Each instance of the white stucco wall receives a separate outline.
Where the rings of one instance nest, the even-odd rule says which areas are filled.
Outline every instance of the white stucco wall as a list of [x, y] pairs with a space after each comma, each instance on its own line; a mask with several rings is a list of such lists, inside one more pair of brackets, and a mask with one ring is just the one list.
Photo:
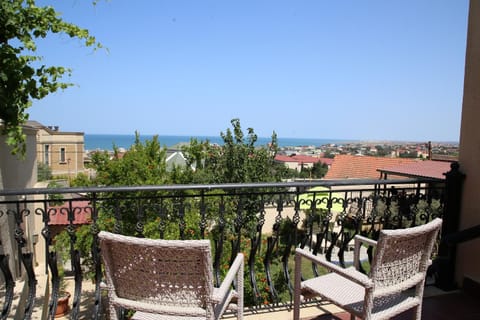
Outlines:
[[[35, 184], [37, 179], [36, 152], [36, 130], [25, 127], [24, 131], [27, 136], [27, 150], [24, 159], [10, 153], [10, 147], [7, 146], [5, 136], [0, 136], [0, 189], [4, 190], [32, 188]], [[18, 272], [17, 268], [18, 264], [17, 255], [17, 245], [14, 238], [15, 222], [13, 215], [5, 214], [10, 207], [6, 205], [0, 205], [0, 210], [4, 212], [0, 219], [0, 237], [4, 253], [10, 256], [9, 262], [11, 270]], [[33, 215], [30, 215], [24, 219], [24, 227], [27, 232], [33, 230], [34, 226]], [[28, 250], [33, 250], [32, 244], [28, 243]], [[12, 205], [11, 209], [17, 211], [16, 205]], [[27, 233], [24, 237], [30, 238]]]

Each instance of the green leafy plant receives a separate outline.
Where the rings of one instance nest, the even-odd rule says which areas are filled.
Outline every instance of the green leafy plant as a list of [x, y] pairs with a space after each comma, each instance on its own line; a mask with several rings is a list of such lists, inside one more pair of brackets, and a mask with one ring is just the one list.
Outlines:
[[86, 47], [101, 48], [101, 44], [86, 30], [63, 20], [58, 12], [51, 6], [38, 7], [35, 0], [12, 0], [8, 1], [1, 1], [0, 6], [0, 119], [3, 120], [3, 126], [0, 122], [0, 132], [7, 136], [6, 142], [11, 148], [13, 154], [19, 153], [24, 156], [26, 148], [26, 137], [21, 126], [28, 120], [27, 109], [32, 105], [32, 99], [42, 99], [60, 89], [65, 89], [73, 84], [61, 81], [62, 77], [71, 75], [71, 69], [60, 66], [46, 66], [41, 63], [42, 57], [36, 54], [37, 46], [36, 41], [51, 34], [58, 33], [64, 34], [72, 38], [78, 38]]
[[[59, 206], [63, 204], [63, 199], [64, 199], [62, 194], [53, 193], [48, 195], [49, 202], [51, 206]], [[58, 182], [54, 181], [52, 181], [48, 183], [47, 188], [52, 188], [52, 189], [61, 187], [61, 186]]]
[[40, 181], [44, 181], [52, 179], [52, 173], [51, 169], [47, 164], [40, 162], [37, 167], [37, 179], [40, 183]]
[[57, 263], [58, 276], [60, 281], [59, 292], [59, 298], [66, 292], [67, 285], [65, 279], [65, 265], [70, 259], [69, 249], [70, 245], [69, 240], [70, 238], [66, 230], [55, 236], [53, 243], [54, 243], [53, 247], [56, 253]]

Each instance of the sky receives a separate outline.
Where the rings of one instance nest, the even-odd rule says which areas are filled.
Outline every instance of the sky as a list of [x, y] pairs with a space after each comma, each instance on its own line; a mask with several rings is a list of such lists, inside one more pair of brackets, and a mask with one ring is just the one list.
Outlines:
[[58, 125], [62, 131], [78, 131], [90, 134], [145, 134], [203, 136], [217, 136], [231, 126], [230, 119], [239, 118], [243, 129], [253, 128], [259, 137], [270, 137], [273, 131], [281, 138], [301, 138], [416, 141], [459, 141], [468, 12], [468, 0], [363, 0], [217, 0], [117, 0], [99, 1], [95, 6], [88, 0], [37, 1], [38, 5], [53, 5], [64, 19], [89, 30], [106, 49], [94, 51], [65, 35], [52, 35], [39, 42], [38, 53], [44, 57], [44, 64], [72, 67], [72, 76], [64, 80], [76, 84], [66, 90], [53, 94], [40, 101], [34, 101], [29, 111], [31, 119], [46, 125]]

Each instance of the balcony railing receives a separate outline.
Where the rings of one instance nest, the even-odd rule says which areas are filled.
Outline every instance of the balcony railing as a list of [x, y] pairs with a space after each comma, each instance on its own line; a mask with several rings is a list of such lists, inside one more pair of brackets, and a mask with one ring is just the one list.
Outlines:
[[[7, 190], [0, 192], [0, 214], [3, 226], [1, 239], [3, 251], [0, 257], [0, 265], [5, 281], [3, 288], [5, 300], [1, 316], [2, 320], [16, 313], [21, 318], [29, 319], [35, 310], [35, 301], [45, 293], [36, 291], [38, 273], [49, 274], [50, 295], [43, 298], [48, 300], [48, 318], [53, 318], [61, 283], [61, 268], [71, 269], [74, 279], [73, 305], [70, 316], [73, 320], [79, 318], [80, 306], [85, 297], [82, 291], [82, 283], [90, 278], [95, 286], [95, 301], [90, 307], [95, 318], [102, 318], [102, 270], [97, 235], [100, 229], [143, 237], [178, 239], [211, 239], [215, 278], [217, 284], [238, 252], [245, 254], [245, 294], [248, 307], [258, 309], [291, 303], [293, 286], [293, 254], [295, 246], [310, 247], [313, 252], [345, 266], [351, 240], [359, 233], [376, 239], [381, 228], [402, 228], [423, 224], [438, 216], [443, 216], [446, 205], [445, 182], [436, 180], [403, 179], [398, 180], [356, 180], [278, 183], [120, 187], [107, 187]], [[15, 280], [20, 277], [25, 277], [25, 301], [20, 303], [21, 307], [12, 308]], [[322, 272], [313, 267], [311, 273]]]

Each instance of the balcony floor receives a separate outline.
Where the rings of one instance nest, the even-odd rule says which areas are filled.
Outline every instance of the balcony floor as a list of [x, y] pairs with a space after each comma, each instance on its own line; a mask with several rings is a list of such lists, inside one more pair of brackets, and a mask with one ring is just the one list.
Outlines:
[[[455, 293], [429, 297], [425, 298], [423, 303], [422, 318], [424, 320], [439, 320], [456, 319], [469, 320], [480, 319], [480, 307], [478, 304], [473, 298], [462, 293]], [[350, 314], [343, 312], [340, 313], [328, 314], [316, 317], [307, 317], [301, 319], [318, 320], [350, 320]], [[412, 313], [407, 311], [406, 312], [391, 319], [393, 320], [406, 320], [413, 319]]]
[[[441, 292], [437, 289], [427, 287], [423, 303], [422, 320], [444, 320], [451, 319], [474, 320], [480, 319], [480, 306], [477, 299], [469, 295], [457, 291], [450, 293]], [[324, 305], [320, 306], [301, 308], [301, 320], [350, 320], [350, 314], [342, 311], [342, 310], [330, 305]], [[288, 310], [282, 310], [266, 313], [253, 314], [247, 312], [244, 319], [253, 320], [261, 319], [284, 320], [293, 319], [293, 312]], [[393, 320], [408, 320], [413, 319], [411, 312], [406, 312], [391, 319]]]
[[[476, 320], [480, 319], [480, 307], [479, 300], [475, 297], [456, 291], [447, 293], [438, 289], [433, 286], [427, 286], [425, 292], [423, 304], [422, 315], [422, 320], [445, 320], [449, 319]], [[320, 305], [304, 306], [301, 310], [301, 320], [350, 320], [350, 315], [342, 310], [330, 304], [322, 304]], [[293, 311], [285, 307], [268, 310], [254, 311], [245, 308], [245, 320], [289, 320], [293, 319]], [[91, 283], [85, 281], [83, 288], [85, 296], [81, 308], [81, 318], [88, 318], [92, 316], [90, 308], [93, 304], [93, 287]], [[412, 319], [412, 314], [408, 311], [392, 319], [393, 320], [408, 320]], [[223, 317], [225, 319], [236, 319], [235, 314], [228, 314]], [[33, 319], [40, 319], [40, 315], [34, 314]], [[59, 319], [68, 319], [68, 317], [58, 318]], [[39, 307], [36, 312], [41, 311]]]

